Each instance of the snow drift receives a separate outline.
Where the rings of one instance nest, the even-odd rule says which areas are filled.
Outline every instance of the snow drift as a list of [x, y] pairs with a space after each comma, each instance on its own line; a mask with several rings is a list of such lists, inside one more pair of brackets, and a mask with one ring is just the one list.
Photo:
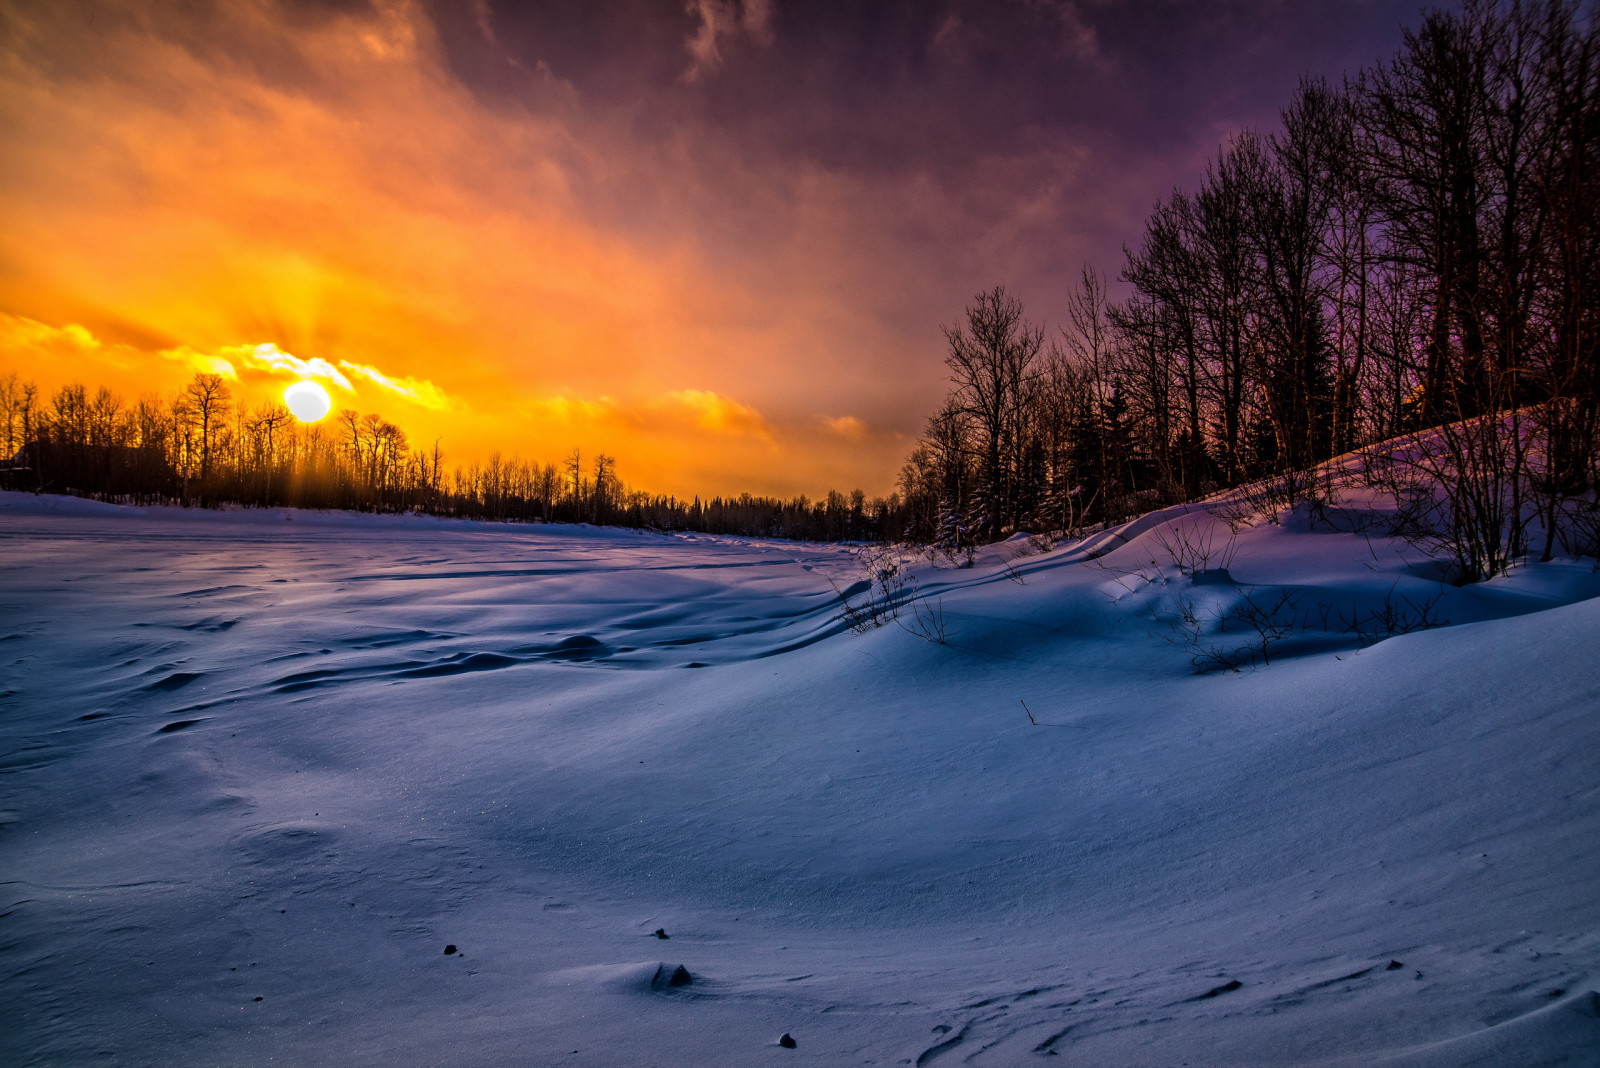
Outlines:
[[1016, 542], [986, 550], [970, 570], [896, 559], [892, 611], [854, 633], [836, 590], [864, 605], [884, 592], [849, 549], [734, 539], [294, 512], [185, 512], [0, 494], [4, 940], [0, 1051], [8, 1063], [675, 1064], [1016, 1064], [1055, 1054], [1081, 1064], [1595, 1064], [1600, 1048], [1600, 936], [1594, 925], [1600, 842], [1600, 580], [1589, 561], [1560, 560], [1459, 589], [1408, 542], [1286, 511], [1279, 523], [1227, 524], [1206, 509], [1183, 506], [1045, 553]]

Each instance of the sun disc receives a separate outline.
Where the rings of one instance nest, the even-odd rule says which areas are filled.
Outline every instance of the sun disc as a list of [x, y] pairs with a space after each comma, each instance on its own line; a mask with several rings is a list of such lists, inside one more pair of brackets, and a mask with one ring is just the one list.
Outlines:
[[326, 389], [318, 383], [310, 380], [303, 380], [294, 383], [286, 388], [283, 395], [284, 403], [298, 420], [308, 423], [317, 422], [328, 415], [332, 407], [332, 400]]

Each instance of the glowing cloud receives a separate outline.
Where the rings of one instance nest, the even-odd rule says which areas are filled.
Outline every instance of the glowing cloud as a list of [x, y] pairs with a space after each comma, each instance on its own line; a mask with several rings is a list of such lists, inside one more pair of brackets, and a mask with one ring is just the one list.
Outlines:
[[27, 348], [54, 348], [91, 351], [101, 348], [101, 342], [82, 326], [72, 322], [58, 328], [27, 317], [0, 312], [0, 351]]
[[298, 380], [317, 379], [331, 383], [348, 392], [354, 391], [350, 380], [334, 366], [322, 358], [303, 359], [283, 351], [274, 343], [224, 345], [209, 353], [186, 345], [160, 351], [159, 356], [182, 363], [197, 371], [220, 374], [232, 380], [239, 380], [241, 368], [254, 372], [292, 377]]
[[588, 398], [564, 394], [541, 398], [529, 405], [530, 414], [537, 420], [576, 429], [613, 430], [624, 429], [638, 433], [679, 434], [687, 430], [727, 437], [741, 437], [763, 442], [772, 442], [773, 430], [758, 410], [711, 390], [685, 389], [624, 403], [610, 396]]
[[839, 417], [823, 417], [821, 421], [825, 429], [829, 432], [850, 441], [861, 441], [868, 435], [868, 425], [860, 419], [853, 416], [841, 416]]
[[557, 423], [568, 427], [581, 424], [600, 424], [614, 422], [631, 422], [611, 397], [583, 398], [567, 395], [539, 398], [529, 405], [537, 421]]
[[444, 392], [428, 380], [408, 376], [392, 377], [371, 366], [341, 360], [339, 366], [383, 389], [425, 408], [436, 411], [449, 410], [451, 402]]
[[0, 312], [0, 358], [8, 368], [31, 374], [46, 368], [66, 372], [68, 377], [91, 378], [110, 373], [110, 377], [146, 362], [149, 355], [130, 345], [105, 342], [79, 323], [71, 323], [55, 326], [23, 316]]
[[[329, 399], [325, 385], [353, 394], [358, 392], [352, 376], [429, 410], [442, 411], [451, 407], [445, 392], [431, 382], [407, 376], [392, 376], [370, 365], [341, 361], [338, 366], [323, 357], [301, 358], [272, 343], [223, 345], [207, 351], [186, 344], [153, 351], [124, 343], [107, 341], [76, 322], [55, 326], [23, 316], [0, 312], [0, 361], [28, 376], [43, 374], [46, 388], [73, 380], [124, 386], [128, 373], [148, 369], [153, 358], [182, 368], [166, 384], [175, 390], [192, 373], [217, 374], [236, 384], [248, 380], [263, 388], [266, 378], [292, 378], [301, 398]], [[301, 414], [312, 408], [290, 405], [305, 422], [322, 418]], [[147, 373], [133, 379], [140, 389], [151, 385]], [[584, 413], [592, 420], [598, 411]]]
[[758, 411], [730, 398], [709, 390], [688, 389], [671, 392], [663, 398], [665, 408], [685, 412], [691, 416], [694, 424], [701, 429], [724, 435], [753, 437], [765, 441], [771, 441], [771, 429]]
[[239, 346], [222, 350], [227, 355], [236, 356], [244, 365], [253, 369], [292, 375], [300, 379], [321, 379], [334, 383], [344, 390], [354, 392], [349, 380], [339, 369], [320, 357], [304, 359], [283, 351], [274, 344], [266, 343], [253, 346]]

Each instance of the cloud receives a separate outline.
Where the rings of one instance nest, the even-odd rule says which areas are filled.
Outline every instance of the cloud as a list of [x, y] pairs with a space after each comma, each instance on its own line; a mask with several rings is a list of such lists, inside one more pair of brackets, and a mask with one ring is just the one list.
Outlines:
[[240, 375], [235, 364], [224, 356], [200, 352], [186, 346], [182, 346], [174, 349], [163, 350], [157, 354], [163, 358], [177, 362], [197, 373], [214, 374], [233, 381], [239, 380]]
[[687, 389], [671, 392], [662, 398], [660, 407], [671, 414], [687, 414], [696, 427], [721, 435], [751, 437], [769, 442], [772, 437], [771, 429], [759, 411], [711, 390]]
[[[35, 374], [41, 367], [55, 370], [57, 374], [46, 377], [46, 386], [64, 384], [65, 380], [88, 381], [92, 385], [105, 384], [97, 380], [104, 377], [113, 378], [148, 363], [149, 354], [132, 345], [106, 341], [77, 322], [56, 326], [25, 316], [0, 312], [0, 362], [26, 375]], [[193, 368], [237, 377], [233, 368], [224, 361], [194, 361]]]
[[90, 352], [103, 348], [102, 342], [80, 324], [70, 323], [57, 327], [23, 316], [0, 312], [0, 351], [22, 348], [57, 348], [86, 352]]
[[240, 370], [297, 379], [319, 379], [332, 384], [347, 392], [355, 392], [349, 378], [330, 362], [320, 357], [305, 359], [284, 351], [274, 343], [245, 344], [220, 346], [210, 351], [202, 351], [186, 344], [157, 352], [162, 358], [180, 363], [200, 372], [220, 374], [232, 380], [240, 379]]
[[297, 378], [320, 379], [331, 382], [348, 392], [353, 392], [353, 386], [347, 377], [326, 360], [320, 357], [304, 359], [282, 351], [276, 344], [265, 343], [253, 346], [245, 345], [223, 350], [225, 354], [232, 356], [236, 353], [239, 360], [252, 369], [291, 375]]
[[763, 45], [771, 45], [773, 38], [771, 26], [772, 10], [771, 0], [688, 0], [685, 11], [699, 20], [699, 25], [685, 43], [692, 63], [682, 77], [688, 82], [695, 82], [722, 66], [721, 44], [724, 39], [731, 40], [743, 34]]
[[136, 346], [103, 340], [81, 324], [71, 323], [55, 326], [23, 316], [0, 312], [0, 354], [7, 363], [31, 372], [36, 369], [29, 364], [49, 364], [64, 373], [55, 377], [59, 380], [89, 380], [92, 385], [101, 385], [108, 372], [114, 378], [117, 372], [148, 366], [152, 356], [181, 365], [185, 372], [217, 374], [232, 381], [240, 379], [237, 359], [254, 351], [254, 346], [237, 346], [221, 352], [203, 352], [187, 346], [180, 346], [151, 353]]
[[430, 381], [409, 376], [392, 377], [371, 366], [341, 360], [339, 366], [371, 382], [381, 388], [425, 408], [436, 411], [444, 411], [451, 409], [451, 402], [444, 392]]
[[1098, 64], [1103, 61], [1099, 36], [1095, 27], [1082, 11], [1083, 0], [1024, 0], [1025, 6], [1048, 12], [1055, 20], [1059, 28], [1059, 44], [1065, 54], [1074, 58]]
[[774, 430], [758, 410], [713, 390], [681, 389], [623, 402], [611, 396], [583, 397], [565, 393], [536, 399], [528, 406], [532, 415], [543, 422], [554, 422], [571, 429], [625, 430], [645, 434], [679, 434], [686, 430], [771, 443]]
[[186, 373], [216, 374], [237, 383], [247, 376], [321, 380], [352, 394], [358, 391], [347, 373], [426, 409], [443, 412], [452, 406], [447, 394], [432, 382], [408, 376], [392, 376], [372, 366], [341, 360], [337, 366], [322, 357], [303, 358], [285, 351], [274, 343], [223, 345], [207, 351], [184, 344], [152, 352], [124, 343], [107, 342], [80, 324], [70, 323], [58, 327], [23, 316], [0, 312], [0, 356], [8, 363], [32, 372], [41, 364], [69, 370], [65, 378], [90, 379], [92, 384], [103, 384], [104, 371], [133, 370], [148, 366], [152, 357], [181, 366]]
[[609, 397], [583, 398], [566, 395], [559, 395], [533, 399], [528, 405], [534, 418], [541, 423], [557, 423], [565, 427], [602, 424], [626, 420], [615, 400]]
[[851, 441], [861, 441], [867, 436], [869, 429], [865, 421], [853, 416], [841, 416], [839, 417], [822, 417], [821, 422], [825, 429], [830, 433]]

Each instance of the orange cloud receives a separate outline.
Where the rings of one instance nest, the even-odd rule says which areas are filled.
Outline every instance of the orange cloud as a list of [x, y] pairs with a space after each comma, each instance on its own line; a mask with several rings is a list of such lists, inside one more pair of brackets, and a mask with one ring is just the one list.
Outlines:
[[240, 377], [239, 367], [252, 371], [303, 379], [321, 379], [349, 392], [354, 391], [350, 381], [339, 369], [320, 357], [304, 359], [283, 351], [274, 343], [224, 345], [213, 352], [203, 352], [186, 345], [160, 351], [157, 355], [199, 372], [216, 373], [236, 382]]
[[[182, 370], [167, 385], [174, 390], [193, 373], [215, 373], [238, 385], [252, 385], [244, 399], [276, 402], [280, 396], [278, 384], [268, 384], [265, 379], [319, 379], [353, 395], [359, 403], [369, 403], [373, 398], [362, 398], [357, 385], [340, 369], [321, 357], [303, 358], [284, 351], [273, 343], [225, 345], [207, 353], [185, 345], [151, 352], [129, 344], [104, 341], [80, 324], [71, 323], [58, 327], [22, 316], [0, 313], [0, 361], [32, 379], [42, 378], [47, 388], [73, 381], [117, 386], [120, 373], [136, 371], [145, 385], [152, 358]], [[341, 361], [341, 367], [388, 394], [401, 396], [426, 409], [448, 409], [450, 400], [433, 383], [408, 377], [394, 378], [375, 367]]]
[[823, 417], [821, 423], [830, 433], [851, 441], [858, 442], [866, 438], [869, 431], [866, 423], [860, 419], [853, 416], [842, 416], [838, 417]]
[[724, 437], [742, 437], [770, 443], [774, 438], [773, 430], [757, 410], [716, 392], [702, 389], [681, 389], [624, 403], [609, 395], [587, 398], [564, 394], [536, 399], [528, 406], [531, 418], [572, 428], [609, 431], [629, 435], [680, 435], [686, 433]]
[[238, 357], [245, 365], [254, 369], [283, 374], [302, 379], [320, 379], [334, 384], [350, 393], [354, 390], [348, 378], [322, 357], [304, 359], [283, 351], [274, 343], [264, 343], [253, 346], [239, 346], [223, 350], [225, 354], [238, 353]]
[[185, 346], [174, 349], [164, 350], [158, 354], [163, 358], [174, 361], [197, 373], [215, 374], [232, 381], [239, 380], [239, 373], [235, 364], [224, 356], [198, 352], [191, 348]]
[[26, 376], [42, 377], [47, 385], [60, 385], [70, 378], [81, 381], [103, 377], [116, 378], [125, 372], [148, 362], [149, 356], [132, 345], [107, 343], [77, 322], [56, 326], [24, 316], [0, 312], [0, 357], [6, 365]]
[[685, 389], [668, 393], [660, 400], [659, 409], [674, 415], [681, 413], [689, 415], [696, 427], [721, 435], [746, 436], [765, 441], [772, 441], [771, 429], [758, 411], [714, 391], [697, 389]]
[[341, 360], [339, 366], [365, 379], [385, 390], [422, 407], [438, 411], [448, 410], [451, 406], [449, 399], [442, 390], [429, 381], [408, 376], [390, 377], [372, 366]]
[[80, 324], [70, 323], [57, 327], [23, 316], [0, 312], [0, 351], [13, 351], [25, 349], [54, 349], [83, 352], [92, 352], [102, 347], [100, 341]]
[[532, 419], [546, 423], [554, 422], [567, 427], [582, 425], [600, 425], [625, 421], [616, 402], [611, 397], [581, 398], [566, 395], [534, 399], [527, 405]]

